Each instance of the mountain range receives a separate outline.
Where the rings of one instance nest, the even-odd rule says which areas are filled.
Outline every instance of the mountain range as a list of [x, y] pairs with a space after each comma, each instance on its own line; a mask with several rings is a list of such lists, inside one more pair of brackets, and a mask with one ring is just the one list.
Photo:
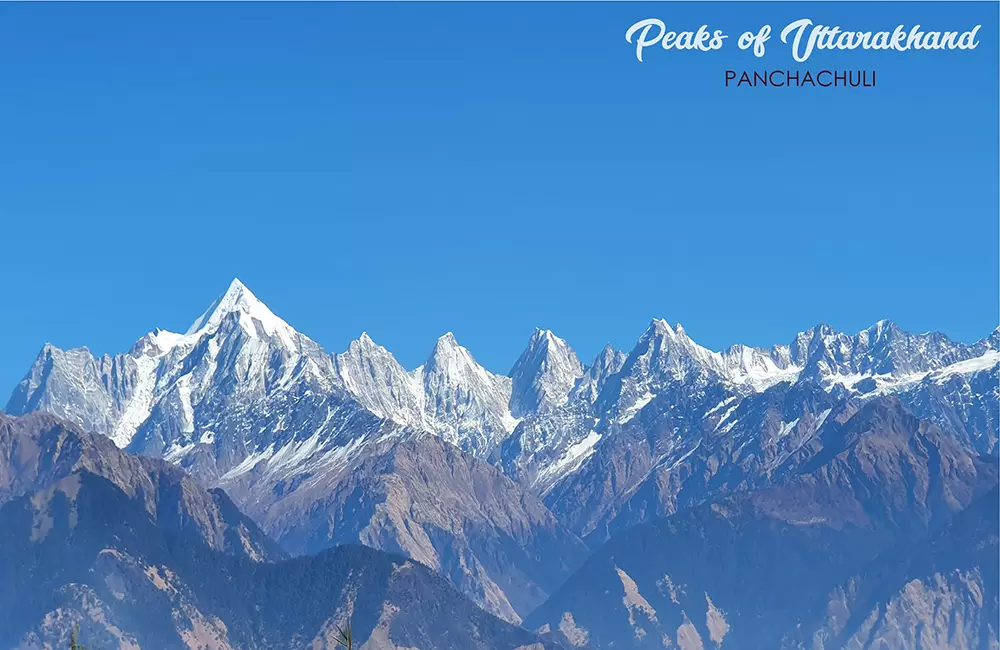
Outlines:
[[[994, 490], [997, 484], [997, 461], [968, 451], [934, 425], [923, 422], [905, 410], [897, 398], [883, 397], [869, 402], [842, 423], [832, 415], [817, 436], [817, 449], [801, 449], [798, 474], [784, 482], [681, 510], [676, 515], [639, 525], [605, 543], [551, 599], [530, 615], [529, 627], [557, 630], [569, 641], [584, 639], [599, 647], [646, 647], [648, 637], [669, 647], [709, 647], [712, 643], [728, 648], [817, 648], [842, 646], [800, 634], [804, 626], [825, 626], [829, 594], [838, 589], [852, 597], [859, 585], [847, 582], [857, 574], [872, 584], [870, 564], [900, 554], [899, 541], [908, 541], [906, 552], [925, 549], [922, 539], [943, 528], [970, 505]], [[977, 579], [993, 588], [998, 578], [983, 567]], [[996, 635], [997, 621], [982, 617], [983, 632]], [[931, 615], [915, 619], [913, 626], [934, 627]], [[893, 644], [881, 646], [868, 638], [856, 647], [912, 647]], [[872, 604], [860, 614], [845, 607], [854, 619], [869, 617]], [[996, 531], [980, 540], [996, 548]], [[946, 604], [931, 601], [929, 609], [946, 609]], [[898, 624], [879, 620], [883, 628], [894, 628]]]
[[[816, 638], [847, 638], [811, 610], [750, 615], [750, 601], [731, 601], [739, 587], [701, 565], [683, 579], [703, 605], [669, 597], [679, 561], [699, 556], [697, 539], [726, 534], [719, 556], [735, 563], [751, 543], [795, 546], [804, 566], [818, 555], [830, 558], [830, 574], [809, 584], [815, 603], [836, 592], [847, 609], [859, 603], [846, 583], [908, 535], [928, 540], [995, 484], [1000, 355], [1000, 328], [974, 344], [957, 343], [938, 333], [911, 334], [884, 320], [854, 335], [821, 324], [769, 349], [736, 346], [716, 352], [694, 343], [681, 326], [654, 319], [629, 352], [607, 347], [587, 365], [552, 331], [536, 330], [507, 376], [487, 371], [449, 332], [436, 341], [425, 364], [409, 371], [366, 334], [333, 355], [280, 319], [237, 280], [183, 335], [156, 329], [123, 354], [95, 357], [87, 349], [63, 350], [46, 344], [4, 409], [16, 417], [42, 410], [114, 444], [144, 466], [159, 461], [157, 472], [184, 470], [190, 481], [227, 503], [262, 541], [243, 562], [295, 562], [283, 556], [320, 557], [331, 547], [359, 544], [425, 565], [477, 605], [506, 621], [542, 630], [558, 643], [613, 647], [670, 642], [682, 648], [723, 641], [704, 623], [714, 610], [727, 621], [726, 647], [761, 647], [761, 620], [782, 633], [766, 643], [816, 645]], [[53, 482], [18, 478], [9, 489], [11, 500], [52, 487]], [[793, 522], [760, 504], [779, 502], [814, 509]], [[871, 553], [839, 558], [827, 552], [862, 541]], [[761, 559], [761, 572], [781, 572], [775, 556]], [[131, 494], [125, 485], [89, 468], [85, 470]], [[230, 557], [232, 548], [214, 544], [208, 550]], [[651, 562], [628, 567], [616, 558], [644, 559]], [[791, 634], [813, 624], [811, 640]], [[600, 585], [608, 603], [581, 583]], [[660, 560], [649, 545], [672, 549]], [[753, 591], [763, 604], [780, 597]]]
[[80, 431], [76, 426], [42, 413], [16, 418], [0, 415], [0, 606], [0, 647], [43, 649], [69, 647], [70, 635], [77, 627], [90, 648], [335, 649], [337, 627], [350, 625], [369, 650], [411, 647], [541, 649], [553, 644], [482, 611], [427, 567], [406, 558], [356, 546], [344, 546], [291, 560], [219, 490], [205, 491], [180, 469], [158, 460], [135, 457], [120, 450], [105, 437]]

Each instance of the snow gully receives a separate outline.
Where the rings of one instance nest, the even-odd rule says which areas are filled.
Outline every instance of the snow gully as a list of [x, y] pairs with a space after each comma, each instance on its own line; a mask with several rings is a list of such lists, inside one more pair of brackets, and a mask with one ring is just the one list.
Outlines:
[[725, 70], [725, 87], [837, 87], [874, 88], [876, 84], [876, 70], [821, 70], [817, 72], [784, 70], [743, 71]]

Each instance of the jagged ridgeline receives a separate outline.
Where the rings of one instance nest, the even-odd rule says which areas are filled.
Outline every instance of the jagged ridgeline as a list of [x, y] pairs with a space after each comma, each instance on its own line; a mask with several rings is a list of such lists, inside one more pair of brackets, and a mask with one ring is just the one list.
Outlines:
[[[340, 544], [359, 544], [410, 558], [433, 570], [475, 603], [509, 622], [519, 623], [547, 602], [607, 540], [677, 513], [787, 485], [825, 467], [844, 449], [843, 433], [870, 404], [891, 404], [907, 415], [909, 435], [932, 426], [951, 445], [941, 461], [925, 452], [921, 467], [950, 462], [955, 455], [996, 458], [1000, 331], [972, 344], [951, 341], [941, 333], [911, 334], [884, 320], [857, 334], [842, 334], [823, 324], [792, 337], [791, 343], [764, 349], [738, 345], [716, 352], [697, 344], [681, 326], [654, 319], [630, 351], [606, 348], [587, 365], [552, 331], [537, 330], [507, 376], [488, 371], [450, 333], [438, 339], [424, 365], [407, 370], [365, 333], [341, 354], [331, 354], [279, 318], [236, 280], [184, 335], [158, 330], [143, 337], [127, 353], [96, 358], [86, 349], [62, 350], [47, 344], [6, 405], [9, 415], [46, 411], [101, 435], [129, 453], [162, 459], [185, 470], [203, 487], [220, 490], [287, 554], [313, 554]], [[625, 575], [609, 593], [621, 603], [632, 584], [652, 604], [638, 569], [618, 566]], [[567, 629], [589, 630], [585, 614], [569, 608], [542, 622], [555, 632], [568, 610], [574, 621]], [[949, 516], [969, 503], [955, 496], [943, 514]], [[899, 529], [873, 531], [894, 542]], [[732, 629], [727, 645], [740, 636], [731, 610]], [[818, 521], [832, 504], [817, 501]], [[922, 483], [906, 483], [900, 490], [923, 491]], [[680, 644], [677, 628], [670, 629], [671, 643]], [[707, 644], [712, 637], [703, 627], [698, 636]], [[684, 608], [693, 624], [701, 614]], [[635, 640], [637, 622], [624, 635]]]
[[108, 439], [44, 414], [13, 418], [0, 414], [0, 637], [0, 648], [66, 648], [75, 642], [89, 648], [213, 648], [218, 650], [335, 648], [346, 625], [365, 648], [545, 648], [551, 644], [480, 609], [434, 571], [402, 556], [359, 546], [343, 546], [291, 560], [230, 502], [222, 491], [206, 491], [178, 469], [158, 460], [136, 457], [119, 450]]

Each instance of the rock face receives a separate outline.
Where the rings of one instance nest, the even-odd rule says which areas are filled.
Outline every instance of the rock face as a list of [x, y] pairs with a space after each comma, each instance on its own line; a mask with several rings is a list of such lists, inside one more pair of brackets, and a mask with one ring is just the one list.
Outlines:
[[851, 577], [818, 602], [811, 624], [790, 634], [782, 645], [787, 648], [816, 649], [882, 647], [907, 649], [926, 648], [995, 648], [1000, 646], [1000, 597], [998, 586], [1000, 547], [998, 543], [1000, 496], [995, 488], [955, 517], [953, 522], [922, 540], [904, 542], [883, 553], [859, 573]]
[[491, 616], [471, 603], [431, 570], [406, 558], [360, 547], [338, 547], [313, 556], [267, 563], [262, 557], [277, 558], [261, 533], [219, 491], [208, 496], [174, 467], [143, 471], [147, 462], [122, 453], [105, 439], [92, 438], [47, 416], [5, 420], [1, 422], [5, 495], [0, 517], [0, 646], [30, 649], [68, 647], [70, 632], [79, 626], [79, 640], [89, 647], [125, 649], [150, 648], [276, 649], [336, 648], [336, 626], [351, 623], [359, 648], [550, 648], [534, 635]]
[[537, 330], [507, 377], [485, 370], [451, 333], [440, 337], [424, 365], [408, 371], [366, 334], [334, 356], [276, 316], [240, 282], [236, 281], [183, 335], [158, 330], [143, 337], [125, 354], [95, 358], [86, 349], [65, 351], [47, 345], [7, 403], [11, 415], [43, 410], [108, 436], [118, 447], [180, 465], [206, 487], [221, 487], [270, 534], [294, 553], [315, 552], [337, 543], [356, 542], [410, 556], [438, 570], [476, 602], [515, 622], [539, 603], [584, 559], [583, 540], [591, 549], [639, 524], [746, 492], [783, 485], [799, 476], [854, 414], [886, 396], [896, 396], [904, 408], [936, 426], [966, 454], [996, 454], [1000, 375], [1000, 330], [972, 345], [955, 342], [940, 334], [908, 334], [886, 320], [856, 334], [843, 334], [823, 324], [794, 336], [791, 343], [764, 349], [738, 345], [716, 352], [697, 344], [681, 326], [654, 319], [629, 353], [607, 348], [585, 367], [569, 345], [548, 330]]
[[[819, 438], [825, 445], [800, 453], [798, 474], [781, 485], [744, 492], [719, 501], [679, 511], [671, 517], [638, 526], [608, 541], [560, 590], [525, 622], [529, 628], [550, 630], [570, 645], [583, 639], [597, 647], [765, 648], [796, 647], [794, 636], [804, 620], [813, 626], [801, 648], [881, 647], [864, 644], [876, 635], [899, 640], [883, 647], [919, 648], [912, 638], [925, 633], [955, 639], [986, 639], [996, 629], [985, 624], [998, 605], [995, 564], [968, 565], [964, 553], [950, 553], [933, 532], [959, 513], [955, 525], [976, 520], [986, 546], [976, 558], [985, 558], [996, 545], [996, 514], [982, 522], [983, 505], [961, 512], [997, 485], [997, 459], [975, 456], [935, 426], [908, 414], [897, 399], [885, 398], [868, 403], [844, 423], [824, 427]], [[900, 540], [924, 540], [913, 546], [923, 552], [930, 548], [947, 568], [949, 561], [959, 571], [915, 574], [910, 565], [894, 578], [864, 568], [896, 554]], [[933, 620], [920, 620], [922, 610], [907, 609], [932, 604], [956, 607]], [[970, 635], [952, 629], [949, 611], [975, 629]], [[859, 581], [884, 600], [881, 605], [860, 589]], [[893, 620], [881, 619], [888, 608], [896, 607]], [[926, 575], [919, 587], [906, 579]], [[854, 644], [845, 637], [856, 634], [862, 642]]]
[[[272, 561], [284, 558], [286, 554], [259, 529], [254, 522], [241, 513], [222, 490], [206, 490], [179, 469], [159, 459], [135, 457], [120, 450], [106, 437], [83, 433], [77, 427], [45, 413], [15, 418], [0, 414], [0, 505], [31, 495], [43, 495], [39, 499], [52, 499], [53, 486], [64, 485], [67, 494], [78, 486], [81, 473], [107, 480], [113, 485], [158, 527], [185, 540], [194, 540], [212, 550], [256, 561]], [[36, 512], [36, 536], [41, 534], [41, 529], [52, 524]]]
[[[440, 572], [477, 603], [513, 622], [544, 600], [586, 557], [587, 549], [580, 540], [561, 525], [540, 501], [490, 465], [427, 433], [402, 433], [349, 444], [349, 453], [320, 448], [294, 469], [266, 458], [245, 473], [228, 475], [221, 484], [237, 501], [247, 504], [249, 514], [294, 553], [314, 553], [332, 544], [361, 543], [375, 548], [402, 553]], [[335, 455], [342, 461], [330, 463]]]

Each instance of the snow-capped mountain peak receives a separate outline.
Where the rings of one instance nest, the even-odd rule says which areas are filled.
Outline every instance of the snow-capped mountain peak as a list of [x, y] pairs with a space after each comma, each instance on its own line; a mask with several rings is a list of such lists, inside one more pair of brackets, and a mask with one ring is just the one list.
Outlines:
[[452, 349], [463, 348], [458, 342], [452, 331], [448, 331], [439, 337], [432, 352], [432, 358], [440, 352], [444, 352]]
[[422, 397], [419, 382], [403, 368], [389, 351], [375, 342], [365, 331], [359, 338], [351, 342], [346, 351], [333, 357], [337, 374], [344, 388], [368, 409], [377, 415], [404, 424], [420, 422]]
[[620, 372], [604, 386], [598, 399], [598, 409], [603, 410], [616, 409], [622, 418], [628, 419], [646, 404], [668, 384], [682, 382], [703, 381], [710, 376], [716, 376], [720, 369], [720, 361], [717, 354], [695, 343], [680, 326], [678, 332], [662, 319], [653, 319], [625, 360]]
[[629, 356], [626, 366], [637, 364], [641, 367], [670, 374], [675, 379], [680, 379], [692, 371], [699, 372], [714, 366], [713, 352], [695, 343], [680, 325], [675, 330], [663, 319], [654, 319]]
[[59, 368], [48, 374], [43, 367], [32, 368], [33, 379], [21, 383], [28, 399], [33, 392], [41, 399], [59, 398], [48, 410], [88, 428], [108, 435], [120, 446], [136, 445], [145, 453], [161, 453], [168, 449], [190, 449], [201, 434], [199, 430], [231, 404], [241, 404], [288, 390], [329, 389], [335, 381], [331, 362], [319, 346], [297, 332], [270, 311], [245, 285], [235, 279], [224, 294], [218, 298], [184, 335], [157, 329], [140, 338], [128, 353], [95, 359], [89, 354], [58, 354]]
[[226, 292], [214, 301], [210, 306], [192, 325], [187, 332], [187, 336], [202, 332], [213, 331], [229, 314], [237, 314], [243, 323], [258, 322], [268, 336], [278, 335], [283, 338], [295, 332], [285, 321], [278, 317], [239, 280], [234, 278]]
[[469, 351], [459, 344], [452, 333], [448, 332], [439, 338], [427, 362], [410, 375], [422, 386], [424, 416], [439, 435], [477, 456], [484, 457], [491, 455], [500, 443], [516, 426], [518, 420], [510, 414], [511, 381], [509, 377], [493, 374], [477, 363]]
[[875, 334], [876, 339], [880, 338], [885, 334], [898, 332], [899, 330], [895, 323], [887, 319], [882, 319], [878, 321], [870, 328], [867, 331]]
[[673, 329], [665, 319], [661, 319], [653, 318], [647, 330], [646, 334], [653, 336], [666, 336], [672, 338], [676, 335]]
[[385, 355], [392, 356], [388, 350], [374, 341], [369, 334], [365, 331], [356, 339], [350, 342], [348, 349], [344, 354], [350, 354], [364, 356], [376, 356]]
[[569, 345], [550, 331], [536, 328], [525, 350], [516, 362], [510, 372], [512, 383], [511, 412], [517, 417], [565, 403], [571, 390], [579, 378], [583, 376], [583, 367], [575, 353]]
[[[598, 365], [602, 367], [620, 366], [620, 363], [624, 361], [624, 353], [612, 347], [609, 342], [602, 350], [595, 359], [591, 367]], [[617, 372], [617, 367], [611, 372]], [[616, 358], [619, 363], [615, 363]]]
[[609, 379], [615, 376], [620, 370], [626, 359], [625, 353], [615, 349], [608, 343], [586, 369], [585, 373], [572, 390], [572, 399], [578, 399], [587, 404], [593, 404]]
[[424, 366], [425, 373], [440, 373], [453, 378], [457, 381], [482, 379], [489, 382], [493, 376], [476, 362], [469, 350], [460, 345], [452, 332], [447, 332], [438, 339], [430, 356]]
[[[252, 453], [262, 453], [273, 441], [313, 435], [297, 407], [286, 414], [280, 410], [303, 399], [343, 399], [345, 412], [365, 412], [411, 429], [432, 432], [478, 457], [496, 461], [496, 451], [510, 438], [508, 465], [527, 475], [539, 475], [525, 457], [573, 469], [594, 447], [576, 447], [629, 423], [650, 404], [653, 411], [688, 399], [733, 403], [783, 382], [816, 383], [821, 389], [863, 396], [908, 390], [931, 403], [935, 391], [979, 395], [983, 379], [973, 388], [962, 378], [995, 368], [1000, 329], [972, 346], [954, 342], [939, 333], [911, 334], [885, 319], [855, 334], [844, 334], [823, 323], [797, 335], [792, 344], [763, 348], [735, 345], [718, 353], [696, 343], [682, 325], [654, 318], [628, 355], [607, 346], [585, 369], [568, 343], [547, 329], [536, 329], [507, 377], [489, 372], [449, 331], [437, 340], [425, 364], [410, 373], [365, 331], [340, 354], [330, 355], [275, 314], [237, 278], [184, 335], [157, 329], [142, 337], [128, 353], [96, 358], [85, 349], [63, 351], [47, 345], [13, 394], [7, 408], [12, 414], [44, 409], [111, 437], [119, 445], [177, 460], [206, 444], [225, 449], [214, 468], [223, 473]], [[249, 423], [228, 431], [237, 413]], [[557, 473], [549, 472], [545, 481], [555, 482]]]

